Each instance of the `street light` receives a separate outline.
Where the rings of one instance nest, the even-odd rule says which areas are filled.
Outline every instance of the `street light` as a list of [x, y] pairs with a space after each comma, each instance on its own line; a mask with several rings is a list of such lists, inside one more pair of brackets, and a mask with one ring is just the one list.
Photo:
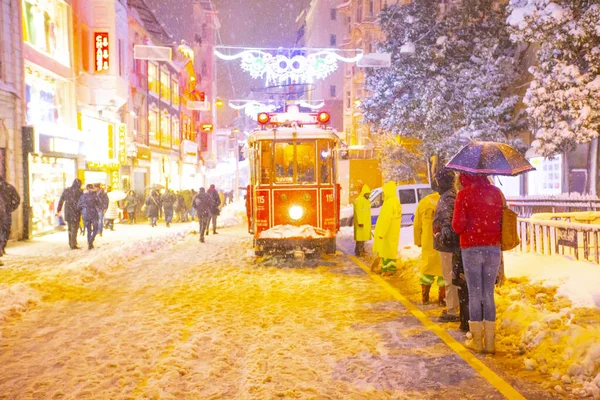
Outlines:
[[220, 99], [216, 99], [215, 104], [216, 107], [220, 108], [224, 106], [224, 102]]

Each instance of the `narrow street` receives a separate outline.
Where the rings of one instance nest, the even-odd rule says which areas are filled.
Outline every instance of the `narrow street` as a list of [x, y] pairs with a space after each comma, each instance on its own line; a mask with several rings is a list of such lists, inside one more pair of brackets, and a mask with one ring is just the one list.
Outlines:
[[[129, 398], [222, 399], [315, 398], [319, 399], [500, 398], [505, 397], [420, 321], [345, 254], [301, 261], [273, 258], [256, 259], [251, 252], [250, 238], [242, 227], [223, 229], [220, 235], [209, 235], [205, 245], [198, 244], [197, 235], [186, 234], [194, 225], [177, 225], [178, 234], [159, 227], [163, 240], [144, 238], [141, 232], [151, 233], [145, 226], [117, 226], [118, 230], [138, 231], [127, 247], [108, 240], [97, 252], [71, 252], [42, 267], [33, 262], [1, 269], [0, 283], [21, 283], [37, 289], [40, 299], [23, 313], [8, 317], [2, 326], [0, 389], [1, 399], [125, 399]], [[534, 385], [510, 375], [511, 382], [530, 398], [551, 398]], [[73, 254], [78, 254], [79, 267], [74, 266]], [[6, 259], [18, 263], [18, 254]], [[149, 243], [162, 243], [147, 251]], [[133, 258], [123, 257], [126, 250]]]

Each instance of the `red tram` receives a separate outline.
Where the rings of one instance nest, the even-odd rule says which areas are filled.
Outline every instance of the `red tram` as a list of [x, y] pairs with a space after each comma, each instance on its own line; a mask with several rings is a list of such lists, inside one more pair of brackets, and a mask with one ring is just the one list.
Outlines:
[[339, 138], [334, 130], [326, 126], [330, 118], [328, 113], [302, 113], [297, 105], [288, 105], [284, 113], [262, 113], [258, 115], [259, 128], [250, 135], [248, 140], [250, 175], [246, 201], [248, 218], [249, 232], [254, 235], [254, 246], [256, 255], [286, 251], [319, 249], [329, 253], [336, 253], [336, 235], [340, 227], [340, 186], [337, 182], [337, 166]]

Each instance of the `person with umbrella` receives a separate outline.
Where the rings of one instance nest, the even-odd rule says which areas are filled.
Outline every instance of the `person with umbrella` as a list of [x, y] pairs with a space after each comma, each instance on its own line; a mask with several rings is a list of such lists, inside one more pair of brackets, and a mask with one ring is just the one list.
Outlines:
[[506, 144], [491, 142], [475, 142], [466, 146], [447, 164], [447, 168], [461, 171], [460, 180], [463, 188], [457, 193], [454, 209], [452, 227], [459, 236], [465, 276], [469, 294], [469, 327], [473, 337], [464, 344], [469, 348], [477, 352], [495, 353], [496, 311], [494, 296], [494, 290], [502, 258], [502, 223], [505, 200], [501, 191], [490, 183], [488, 175], [517, 175], [535, 169], [515, 149]]
[[114, 231], [114, 222], [119, 216], [119, 210], [118, 201], [123, 200], [126, 196], [125, 192], [119, 191], [114, 191], [110, 186], [107, 190], [107, 195], [109, 202], [107, 209], [105, 213], [105, 225], [107, 229]]

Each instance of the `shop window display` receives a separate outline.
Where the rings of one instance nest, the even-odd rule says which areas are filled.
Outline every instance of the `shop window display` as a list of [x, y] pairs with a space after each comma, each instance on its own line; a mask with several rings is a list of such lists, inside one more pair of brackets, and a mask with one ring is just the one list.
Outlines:
[[54, 79], [30, 68], [26, 66], [25, 83], [25, 98], [27, 106], [26, 116], [28, 124], [34, 124], [42, 122], [51, 123], [60, 123], [63, 121], [65, 89], [66, 83]]
[[69, 51], [69, 30], [67, 5], [63, 2], [59, 0], [23, 0], [23, 27], [24, 41], [30, 44], [36, 49], [45, 53], [65, 65], [69, 65], [70, 56]]
[[34, 157], [31, 162], [31, 188], [30, 192], [31, 200], [33, 229], [33, 233], [36, 234], [52, 231], [57, 226], [59, 221], [55, 215], [58, 202], [62, 193], [66, 187], [70, 186], [75, 178], [76, 165], [74, 159], [68, 159], [48, 157]]

